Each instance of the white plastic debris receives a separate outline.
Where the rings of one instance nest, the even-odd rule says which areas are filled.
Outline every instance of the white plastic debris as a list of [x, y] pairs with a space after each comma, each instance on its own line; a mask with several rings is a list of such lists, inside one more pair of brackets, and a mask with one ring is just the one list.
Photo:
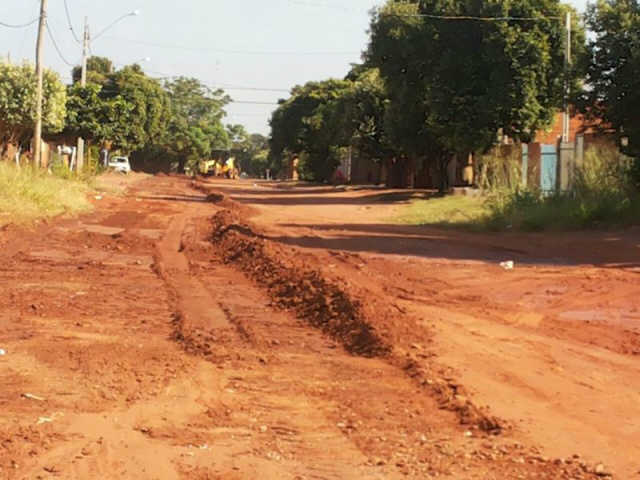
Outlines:
[[509, 270], [513, 270], [515, 265], [514, 262], [515, 261], [504, 261], [506, 262], [501, 262], [500, 265], [503, 269]]
[[0, 348], [0, 356], [3, 356], [7, 354], [6, 350]]
[[102, 200], [103, 196], [102, 198], [102, 195], [97, 195], [93, 198], [95, 198], [95, 200]]

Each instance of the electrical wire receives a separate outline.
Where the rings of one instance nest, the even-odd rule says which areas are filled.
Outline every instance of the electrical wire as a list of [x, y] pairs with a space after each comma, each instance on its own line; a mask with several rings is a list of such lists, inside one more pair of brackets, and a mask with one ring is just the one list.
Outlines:
[[38, 16], [32, 20], [27, 23], [18, 25], [8, 24], [9, 23], [0, 22], [0, 26], [13, 29], [19, 29], [28, 27], [39, 21], [40, 17]]
[[63, 0], [65, 10], [69, 28], [74, 38], [77, 43], [81, 43], [84, 41], [78, 37], [75, 31], [72, 23], [70, 14], [68, 6], [67, 0]]
[[256, 55], [290, 56], [345, 56], [358, 55], [362, 52], [277, 52], [261, 51], [239, 50], [233, 50], [217, 49], [202, 47], [196, 47], [182, 46], [159, 43], [130, 39], [108, 36], [104, 37], [118, 41], [162, 48], [190, 51], [217, 53], [237, 54]]
[[462, 16], [452, 16], [428, 14], [402, 14], [386, 13], [380, 12], [380, 15], [407, 18], [424, 18], [447, 21], [474, 21], [491, 22], [514, 21], [530, 22], [552, 20], [561, 20], [564, 18], [560, 16], [528, 17], [513, 17], [509, 16], [497, 17]]
[[[21, 57], [25, 47], [30, 30], [30, 26], [29, 28], [25, 29], [24, 37], [23, 37], [21, 45], [17, 55], [19, 59]], [[40, 5], [40, 0], [35, 0], [32, 11], [30, 16], [31, 16], [35, 15]]]
[[[489, 22], [512, 21], [524, 21], [522, 22], [553, 20], [563, 20], [564, 17], [560, 16], [523, 17], [504, 16], [498, 17], [490, 17], [463, 15], [447, 15], [425, 14], [418, 13], [412, 14], [406, 14], [382, 12], [378, 10], [378, 14], [384, 16], [388, 16], [404, 18], [424, 18], [448, 21], [482, 21]], [[300, 5], [333, 9], [355, 12], [364, 13], [368, 14], [369, 12], [348, 7], [297, 0], [284, 0], [290, 3]]]
[[[199, 79], [200, 82], [206, 85], [210, 86], [219, 87], [224, 89], [235, 90], [255, 91], [274, 92], [280, 92], [289, 93], [291, 89], [281, 88], [253, 87], [230, 84], [215, 82], [204, 81]], [[167, 79], [180, 78], [182, 75], [174, 75], [163, 72], [145, 69], [146, 72], [158, 75], [163, 75], [158, 79]]]
[[355, 8], [334, 5], [317, 3], [312, 2], [308, 2], [300, 0], [284, 0], [290, 3], [299, 5], [308, 6], [326, 8], [344, 11], [355, 12], [359, 13], [363, 11]]
[[69, 66], [73, 67], [77, 66], [80, 62], [72, 63], [67, 60], [62, 53], [53, 35], [48, 22], [45, 22], [46, 27], [47, 31], [56, 51], [61, 59], [65, 63]]

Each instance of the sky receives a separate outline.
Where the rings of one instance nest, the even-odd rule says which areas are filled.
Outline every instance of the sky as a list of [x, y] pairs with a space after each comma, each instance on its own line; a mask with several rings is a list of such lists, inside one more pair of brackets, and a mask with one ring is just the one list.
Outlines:
[[[120, 17], [137, 10], [141, 15], [126, 17], [92, 42], [91, 49], [94, 55], [109, 57], [118, 67], [139, 62], [147, 74], [154, 77], [183, 76], [198, 78], [213, 87], [222, 86], [235, 102], [227, 106], [226, 123], [242, 123], [250, 133], [269, 134], [268, 121], [278, 99], [286, 98], [292, 86], [314, 80], [345, 76], [351, 63], [358, 62], [368, 41], [369, 9], [382, 4], [381, 0], [67, 0], [70, 18], [77, 35], [82, 35], [85, 14], [89, 19], [90, 30], [94, 37]], [[63, 0], [49, 0], [49, 22], [52, 34], [64, 61], [48, 36], [45, 45], [45, 66], [60, 72], [64, 82], [70, 82], [70, 65], [79, 62], [83, 51], [69, 28]], [[35, 60], [36, 24], [24, 29], [10, 29], [0, 26], [0, 55], [10, 55], [12, 61]], [[0, 23], [23, 24], [37, 16], [40, 0], [0, 0]], [[572, 4], [582, 11], [587, 0], [571, 0]]]

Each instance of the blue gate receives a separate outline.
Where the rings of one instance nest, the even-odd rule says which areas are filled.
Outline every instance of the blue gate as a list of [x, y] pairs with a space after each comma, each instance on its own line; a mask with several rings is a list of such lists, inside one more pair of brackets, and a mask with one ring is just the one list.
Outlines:
[[548, 192], [556, 191], [557, 186], [557, 164], [558, 160], [557, 149], [556, 145], [541, 145], [541, 165], [540, 186], [543, 191]]

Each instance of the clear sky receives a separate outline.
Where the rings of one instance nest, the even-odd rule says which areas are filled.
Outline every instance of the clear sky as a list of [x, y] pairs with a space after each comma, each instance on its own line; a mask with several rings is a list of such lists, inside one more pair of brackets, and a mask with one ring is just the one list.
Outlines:
[[[333, 77], [342, 77], [347, 73], [350, 63], [357, 62], [367, 42], [368, 10], [384, 2], [380, 0], [67, 0], [72, 23], [78, 35], [82, 35], [84, 16], [88, 14], [91, 31], [94, 36], [118, 18], [135, 10], [140, 10], [140, 16], [126, 18], [92, 43], [92, 54], [111, 58], [119, 66], [137, 62], [148, 56], [151, 60], [140, 64], [150, 76], [180, 75], [194, 77], [210, 83], [284, 91], [268, 91], [225, 88], [236, 102], [228, 106], [228, 123], [241, 123], [251, 132], [268, 134], [268, 118], [275, 106], [243, 102], [274, 102], [287, 96], [287, 91], [296, 84]], [[74, 39], [68, 25], [63, 0], [49, 0], [51, 30], [63, 56], [71, 63], [79, 62], [82, 48]], [[0, 27], [0, 55], [10, 54], [13, 61], [24, 59], [33, 61], [37, 26], [33, 25], [27, 29], [14, 30]], [[0, 22], [22, 24], [36, 17], [40, 0], [0, 0]], [[66, 82], [70, 80], [70, 69], [56, 52], [50, 38], [46, 38], [45, 65], [60, 72]], [[571, 0], [580, 9], [584, 8], [586, 0]], [[150, 44], [159, 44], [177, 48], [170, 48]]]

